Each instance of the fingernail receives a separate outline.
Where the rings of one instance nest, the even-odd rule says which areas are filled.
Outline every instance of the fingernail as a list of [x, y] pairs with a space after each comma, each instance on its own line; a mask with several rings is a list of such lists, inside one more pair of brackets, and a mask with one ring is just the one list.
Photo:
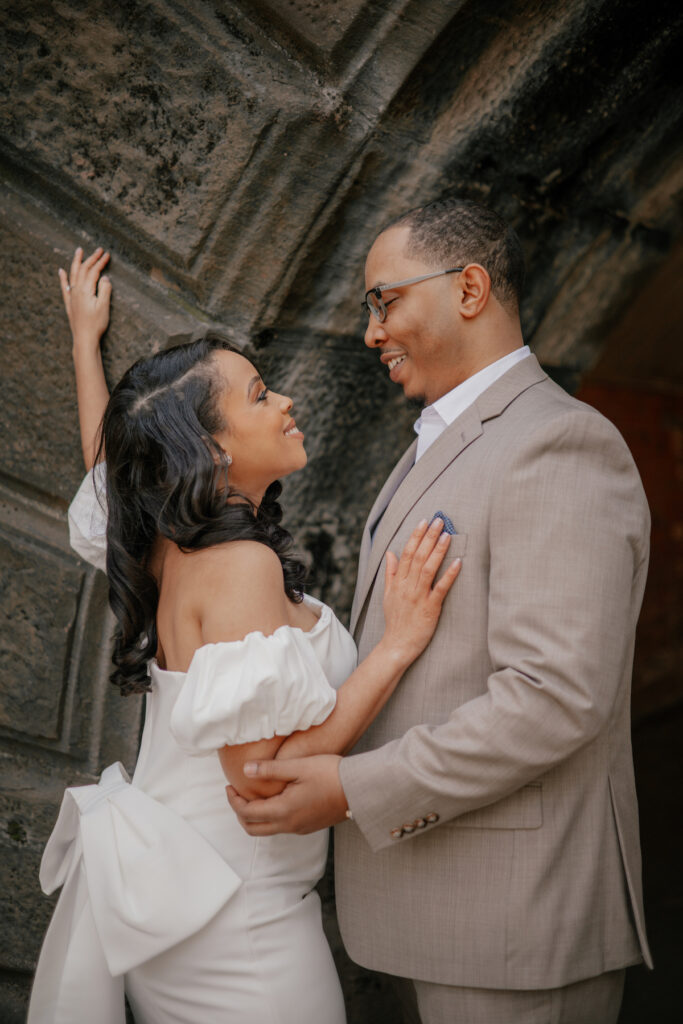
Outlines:
[[243, 766], [243, 772], [245, 776], [250, 777], [256, 776], [258, 772], [258, 764], [255, 762], [246, 762]]
[[455, 559], [453, 563], [454, 567], [462, 565], [462, 558], [459, 557]]
[[444, 524], [443, 520], [439, 518], [437, 518], [431, 523], [431, 527], [434, 528], [438, 527], [441, 530], [443, 530]]
[[82, 251], [82, 247], [78, 246], [76, 250], [76, 254], [82, 254], [83, 250]]
[[450, 540], [450, 536], [445, 530], [440, 536], [437, 543], [444, 544]]
[[101, 281], [109, 282], [110, 279], [109, 279], [108, 275], [102, 275]]
[[427, 520], [423, 518], [418, 524], [418, 528], [422, 528], [426, 526], [427, 524]]

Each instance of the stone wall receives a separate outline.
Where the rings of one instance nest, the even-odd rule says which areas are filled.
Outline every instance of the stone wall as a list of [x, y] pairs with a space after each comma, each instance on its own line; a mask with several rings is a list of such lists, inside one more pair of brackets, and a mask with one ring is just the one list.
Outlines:
[[[517, 226], [528, 258], [529, 281], [523, 313], [527, 338], [555, 377], [572, 388], [599, 359], [604, 340], [633, 296], [648, 294], [681, 235], [681, 4], [640, 0], [535, 0], [137, 0], [0, 0], [0, 279], [2, 283], [0, 404], [0, 750], [2, 761], [0, 832], [0, 1016], [9, 1022], [22, 1020], [30, 976], [51, 907], [37, 887], [37, 867], [64, 785], [92, 780], [109, 760], [135, 761], [140, 703], [118, 698], [107, 683], [109, 620], [104, 579], [73, 556], [67, 545], [65, 511], [81, 472], [70, 341], [55, 275], [77, 244], [112, 248], [113, 318], [105, 343], [105, 367], [112, 383], [134, 357], [194, 336], [209, 322], [256, 349], [267, 377], [294, 397], [310, 455], [309, 469], [286, 483], [287, 520], [311, 566], [313, 592], [348, 612], [362, 520], [382, 479], [410, 437], [412, 415], [362, 345], [363, 256], [383, 222], [407, 208], [449, 190], [487, 201]], [[401, 1020], [382, 981], [343, 964], [351, 1021]], [[667, 362], [664, 374], [680, 389], [682, 370]]]

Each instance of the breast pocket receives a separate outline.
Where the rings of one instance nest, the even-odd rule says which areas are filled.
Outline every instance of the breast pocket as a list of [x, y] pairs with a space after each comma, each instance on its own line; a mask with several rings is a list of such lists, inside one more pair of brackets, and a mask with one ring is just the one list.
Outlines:
[[462, 558], [466, 553], [468, 534], [456, 534], [451, 537], [447, 552], [439, 569], [437, 575], [437, 579], [441, 577], [451, 563], [458, 558]]

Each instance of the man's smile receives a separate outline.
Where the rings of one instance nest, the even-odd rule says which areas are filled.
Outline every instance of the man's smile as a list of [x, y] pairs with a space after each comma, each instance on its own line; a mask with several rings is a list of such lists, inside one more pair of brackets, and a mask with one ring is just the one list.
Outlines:
[[396, 381], [398, 374], [398, 368], [404, 363], [407, 358], [407, 353], [395, 350], [382, 353], [380, 358], [382, 363], [387, 366], [391, 380]]

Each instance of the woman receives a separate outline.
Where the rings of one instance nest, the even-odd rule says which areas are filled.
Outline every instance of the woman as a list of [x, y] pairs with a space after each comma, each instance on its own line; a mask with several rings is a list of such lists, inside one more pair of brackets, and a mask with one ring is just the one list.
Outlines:
[[319, 901], [313, 887], [325, 868], [327, 833], [251, 838], [242, 831], [224, 796], [225, 778], [247, 798], [280, 791], [280, 784], [248, 780], [241, 769], [248, 759], [347, 752], [377, 713], [434, 631], [444, 598], [460, 569], [456, 563], [434, 582], [449, 542], [440, 522], [419, 524], [400, 559], [388, 558], [385, 599], [387, 627], [381, 642], [357, 668], [354, 643], [328, 607], [302, 593], [303, 566], [289, 553], [290, 538], [279, 525], [279, 478], [306, 465], [303, 437], [291, 415], [292, 400], [269, 391], [250, 362], [216, 336], [136, 362], [107, 399], [98, 342], [108, 322], [110, 284], [99, 278], [109, 256], [99, 249], [85, 262], [77, 249], [69, 276], [60, 271], [63, 295], [72, 330], [84, 458], [89, 469], [96, 460], [96, 437], [102, 412], [108, 512], [105, 542], [96, 520], [102, 518], [89, 473], [70, 512], [76, 549], [98, 564], [105, 546], [111, 605], [117, 617], [112, 678], [123, 694], [147, 692], [146, 716], [138, 764], [131, 784], [120, 766], [109, 766], [98, 785], [68, 790], [40, 870], [45, 891], [64, 886], [39, 962], [28, 1022], [123, 1022], [124, 989], [139, 1024], [271, 1024], [343, 1024], [345, 1011], [335, 970], [322, 930]]

